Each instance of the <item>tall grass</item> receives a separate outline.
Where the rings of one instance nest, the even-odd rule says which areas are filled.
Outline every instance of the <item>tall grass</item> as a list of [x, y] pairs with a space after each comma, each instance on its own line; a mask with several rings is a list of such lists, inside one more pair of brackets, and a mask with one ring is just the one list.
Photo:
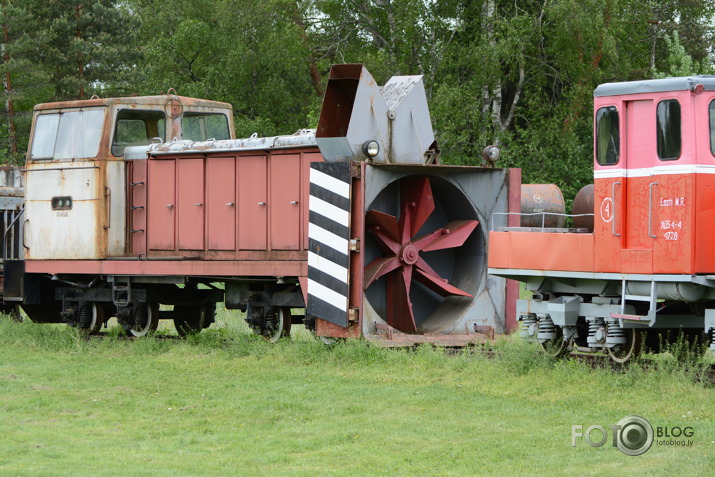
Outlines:
[[[707, 475], [712, 469], [715, 446], [714, 390], [708, 382], [699, 382], [676, 362], [658, 367], [633, 366], [617, 371], [570, 359], [553, 360], [535, 345], [510, 337], [498, 340], [489, 350], [478, 348], [452, 353], [425, 345], [410, 349], [383, 349], [363, 340], [341, 341], [328, 347], [298, 326], [289, 338], [272, 345], [250, 332], [237, 315], [221, 312], [216, 326], [185, 339], [124, 339], [114, 326], [103, 339], [89, 339], [67, 326], [0, 321], [0, 435], [0, 475], [216, 475], [337, 474], [468, 475], [497, 473], [561, 475], [554, 463], [586, 475], [618, 472], [668, 475], [688, 467], [690, 475]], [[697, 449], [654, 448], [642, 459], [626, 457], [613, 448], [570, 447], [570, 431], [573, 424], [611, 425], [629, 414], [643, 415], [655, 424], [682, 425], [687, 422], [696, 427]]]

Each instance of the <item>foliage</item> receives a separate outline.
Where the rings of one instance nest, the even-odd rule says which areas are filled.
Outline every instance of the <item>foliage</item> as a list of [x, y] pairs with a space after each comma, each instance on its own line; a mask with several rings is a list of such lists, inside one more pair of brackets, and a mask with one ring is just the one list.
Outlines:
[[[715, 0], [443, 0], [163, 0], [3, 0], [0, 18], [9, 31], [3, 71], [10, 73], [13, 89], [4, 95], [14, 102], [20, 152], [26, 147], [32, 104], [98, 93], [103, 95], [156, 94], [173, 87], [181, 94], [233, 103], [238, 136], [289, 134], [300, 128], [315, 126], [330, 63], [363, 62], [380, 83], [397, 74], [423, 74], [444, 163], [480, 164], [480, 151], [489, 143], [503, 146], [503, 165], [522, 168], [525, 182], [555, 182], [563, 188], [568, 201], [591, 177], [593, 88], [604, 82], [712, 72], [713, 31], [710, 24], [715, 12]], [[11, 118], [5, 111], [0, 139], [9, 151]]]

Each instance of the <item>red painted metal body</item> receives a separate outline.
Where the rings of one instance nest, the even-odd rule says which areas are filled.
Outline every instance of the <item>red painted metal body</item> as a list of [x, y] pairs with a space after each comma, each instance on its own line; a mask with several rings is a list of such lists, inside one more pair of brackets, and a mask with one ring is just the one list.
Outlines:
[[58, 275], [69, 274], [98, 275], [192, 277], [306, 277], [308, 180], [307, 176], [311, 162], [322, 162], [322, 157], [316, 146], [274, 150], [244, 150], [214, 151], [201, 154], [168, 153], [153, 155], [145, 160], [128, 161], [127, 188], [127, 221], [128, 249], [125, 255], [104, 260], [31, 260], [26, 263], [26, 273]]
[[[490, 268], [508, 268], [638, 274], [707, 274], [715, 272], [715, 249], [712, 245], [713, 229], [713, 205], [715, 198], [715, 176], [711, 173], [715, 164], [715, 157], [711, 151], [709, 122], [695, 119], [707, 118], [708, 109], [715, 98], [715, 90], [699, 94], [686, 90], [599, 97], [595, 98], [595, 110], [614, 105], [621, 114], [621, 150], [619, 162], [611, 165], [595, 164], [594, 207], [594, 234], [577, 234], [492, 231], [491, 239]], [[664, 100], [678, 100], [682, 121], [682, 150], [676, 159], [660, 160], [656, 148], [657, 140], [655, 122], [657, 105]]]

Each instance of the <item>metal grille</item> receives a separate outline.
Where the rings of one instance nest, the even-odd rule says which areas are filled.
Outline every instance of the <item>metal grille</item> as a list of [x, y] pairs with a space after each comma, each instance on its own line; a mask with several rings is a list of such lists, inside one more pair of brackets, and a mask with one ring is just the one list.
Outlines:
[[[24, 204], [22, 198], [11, 198], [5, 197], [3, 202], [9, 202], [0, 204], [0, 226], [2, 227], [3, 237], [2, 264], [6, 260], [19, 260], [24, 258], [24, 252], [22, 244], [22, 227], [23, 221], [22, 217], [24, 210]], [[16, 199], [12, 204], [7, 200]], [[6, 208], [9, 204], [13, 208]]]

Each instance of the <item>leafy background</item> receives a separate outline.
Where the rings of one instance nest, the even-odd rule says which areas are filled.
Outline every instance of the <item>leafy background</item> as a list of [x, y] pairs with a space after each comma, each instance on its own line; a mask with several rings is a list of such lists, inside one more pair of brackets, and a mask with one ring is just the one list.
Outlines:
[[173, 86], [179, 94], [229, 102], [235, 107], [237, 136], [287, 134], [301, 128], [315, 126], [330, 64], [346, 62], [364, 63], [381, 85], [394, 74], [423, 74], [434, 124], [445, 164], [480, 164], [480, 152], [487, 144], [499, 144], [503, 150], [502, 166], [522, 167], [525, 182], [558, 183], [569, 201], [592, 177], [592, 93], [598, 83], [713, 72], [713, 19], [715, 0], [177, 0], [3, 0], [0, 15], [3, 31], [4, 107], [0, 113], [0, 163], [23, 163], [34, 103], [89, 97], [163, 93]]

